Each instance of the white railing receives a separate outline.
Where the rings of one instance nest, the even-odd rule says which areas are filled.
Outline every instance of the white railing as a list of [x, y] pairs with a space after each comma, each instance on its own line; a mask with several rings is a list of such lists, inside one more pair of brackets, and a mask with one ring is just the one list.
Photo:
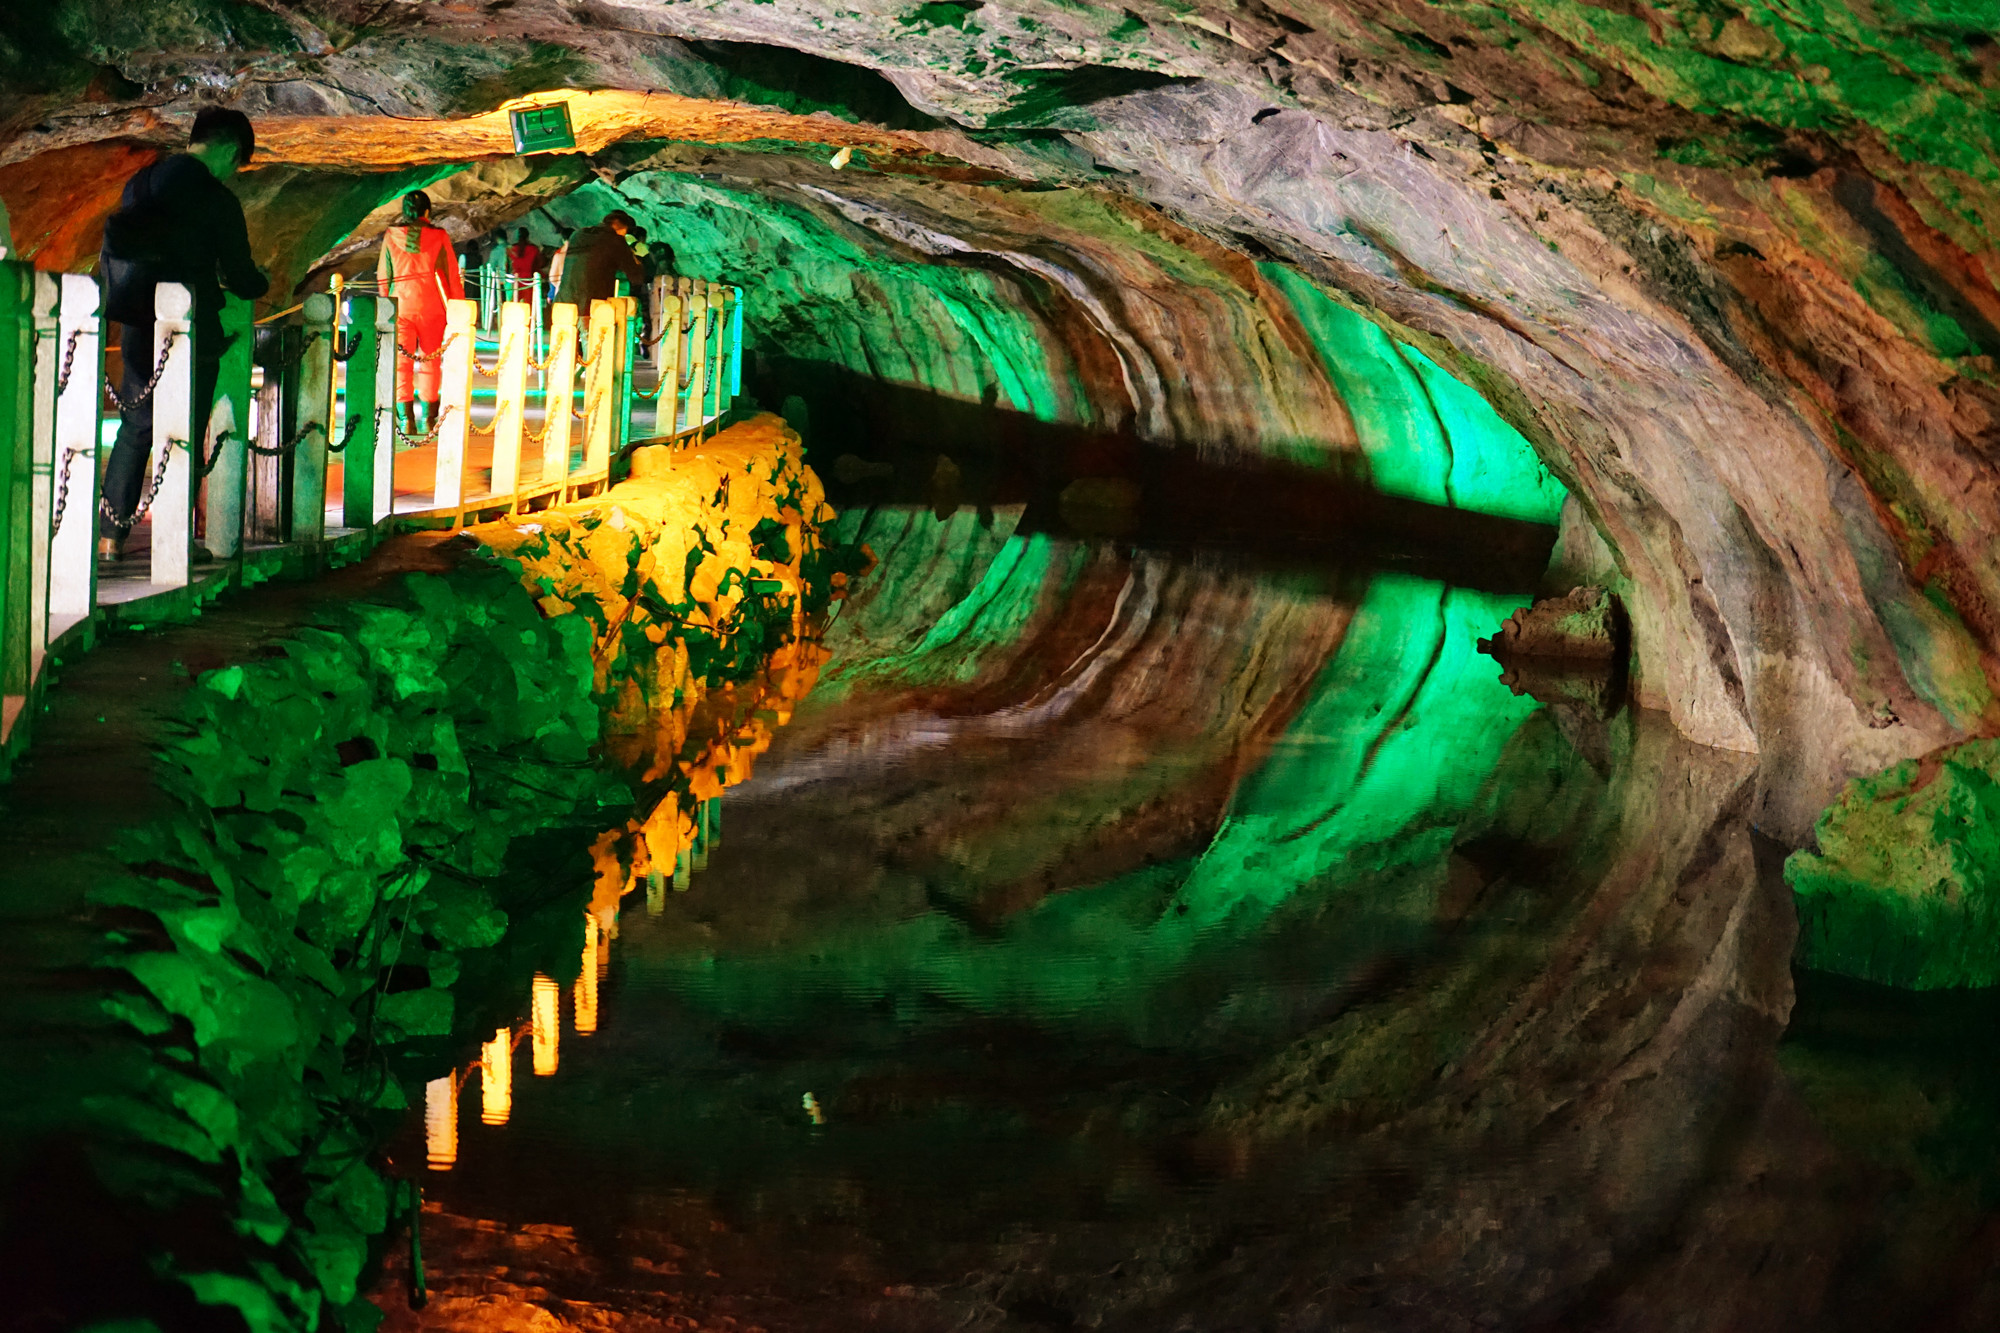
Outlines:
[[[136, 518], [149, 520], [147, 553], [104, 571], [96, 559], [102, 469], [117, 411], [106, 391], [100, 287], [92, 276], [43, 274], [20, 262], [0, 261], [0, 434], [7, 468], [0, 490], [0, 762], [17, 744], [49, 651], [88, 642], [106, 616], [157, 620], [218, 589], [248, 562], [378, 535], [394, 523], [459, 526], [474, 518], [528, 510], [605, 490], [632, 443], [698, 441], [725, 417], [741, 382], [741, 290], [696, 279], [660, 278], [650, 288], [651, 329], [641, 329], [633, 296], [593, 302], [587, 318], [572, 305], [543, 306], [539, 298], [498, 302], [494, 357], [481, 356], [478, 302], [449, 302], [440, 416], [427, 436], [409, 436], [395, 426], [395, 301], [357, 287], [316, 294], [264, 334], [264, 366], [254, 368], [251, 307], [231, 298], [223, 314], [225, 341], [214, 407], [202, 439], [190, 439], [195, 393], [195, 336], [189, 292], [175, 283], [157, 288], [153, 346], [122, 349], [154, 370], [152, 454]], [[396, 491], [396, 454], [428, 449], [430, 490]], [[216, 558], [197, 564], [197, 515], [206, 515], [199, 541]], [[658, 369], [654, 388], [642, 387], [641, 359]], [[474, 467], [475, 446], [491, 442], [486, 467]], [[343, 472], [337, 495], [328, 492], [334, 462]]]

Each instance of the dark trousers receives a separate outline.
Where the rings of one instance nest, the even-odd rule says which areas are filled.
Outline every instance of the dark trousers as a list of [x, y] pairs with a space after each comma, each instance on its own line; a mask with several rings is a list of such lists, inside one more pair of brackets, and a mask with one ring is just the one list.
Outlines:
[[[120, 401], [131, 405], [122, 410], [119, 428], [105, 474], [103, 494], [109, 511], [120, 516], [116, 522], [100, 511], [100, 535], [123, 541], [134, 521], [133, 512], [145, 487], [152, 451], [154, 402], [152, 396], [133, 404], [144, 391], [156, 366], [153, 324], [120, 324], [123, 367], [118, 393]], [[219, 358], [203, 359], [198, 341], [189, 436], [191, 457], [200, 459], [219, 374]]]

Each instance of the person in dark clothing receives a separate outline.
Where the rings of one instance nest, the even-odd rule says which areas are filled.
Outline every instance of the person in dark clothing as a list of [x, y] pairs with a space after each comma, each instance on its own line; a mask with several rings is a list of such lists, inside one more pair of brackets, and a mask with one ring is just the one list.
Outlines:
[[208, 107], [196, 116], [186, 152], [162, 159], [138, 171], [126, 185], [119, 206], [107, 222], [99, 269], [106, 291], [105, 316], [120, 326], [123, 371], [120, 383], [121, 421], [104, 480], [105, 513], [100, 516], [100, 555], [121, 556], [151, 461], [154, 410], [147, 387], [155, 369], [155, 286], [163, 281], [186, 285], [193, 299], [194, 387], [188, 447], [199, 450], [206, 433], [224, 347], [220, 318], [225, 289], [252, 301], [267, 294], [269, 282], [252, 260], [242, 206], [224, 184], [254, 153], [254, 133], [247, 117], [236, 111]]
[[555, 302], [578, 305], [581, 324], [587, 322], [590, 302], [614, 296], [617, 275], [625, 275], [632, 293], [644, 299], [648, 275], [626, 239], [633, 227], [632, 219], [621, 210], [613, 210], [599, 225], [582, 229], [572, 234], [561, 256], [562, 265]]
[[635, 255], [639, 258], [650, 279], [666, 276], [675, 276], [677, 261], [673, 250], [664, 240], [652, 240], [644, 227], [634, 227], [627, 238]]

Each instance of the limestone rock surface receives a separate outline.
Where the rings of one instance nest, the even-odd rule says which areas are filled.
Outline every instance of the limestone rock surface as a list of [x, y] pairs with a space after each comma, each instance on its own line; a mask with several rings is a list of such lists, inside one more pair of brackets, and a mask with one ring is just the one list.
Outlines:
[[[0, 184], [23, 248], [64, 267], [86, 260], [112, 160], [53, 175], [57, 153], [148, 153], [172, 144], [196, 100], [227, 98], [270, 122], [271, 166], [251, 176], [265, 255], [293, 281], [378, 230], [396, 193], [426, 179], [463, 191], [455, 224], [467, 232], [522, 217], [577, 189], [630, 190], [668, 232], [676, 219], [748, 214], [821, 256], [835, 234], [870, 255], [849, 290], [775, 289], [757, 316], [765, 347], [796, 343], [809, 364], [968, 405], [987, 395], [1029, 417], [1195, 448], [1335, 459], [1368, 452], [1361, 400], [1303, 349], [1304, 297], [1285, 316], [1264, 287], [1311, 288], [1491, 403], [1563, 486], [1614, 562], [1606, 583], [1630, 613], [1636, 697], [1698, 743], [1760, 753], [1759, 819], [1794, 842], [1846, 778], [2000, 726], [2000, 370], [2000, 70], [1988, 13], [1897, 1], [1849, 14], [1738, 0], [1696, 12], [1534, 1], [1443, 7], [1396, 0], [1078, 6], [1045, 0], [920, 5], [597, 0], [477, 6], [211, 0], [140, 7], [74, 0], [13, 21], [0, 45]], [[493, 176], [506, 153], [482, 120], [508, 99], [562, 88], [641, 96], [584, 137], [585, 154]], [[881, 276], [885, 258], [926, 273], [921, 321]], [[712, 249], [703, 277], [759, 270]], [[770, 273], [791, 262], [773, 236]]]

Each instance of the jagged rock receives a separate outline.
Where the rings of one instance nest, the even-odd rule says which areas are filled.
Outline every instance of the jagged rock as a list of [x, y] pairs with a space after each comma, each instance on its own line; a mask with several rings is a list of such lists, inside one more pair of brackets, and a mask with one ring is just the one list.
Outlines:
[[1622, 636], [1616, 600], [1601, 587], [1579, 587], [1559, 598], [1541, 599], [1509, 616], [1495, 636], [1478, 641], [1479, 650], [1501, 658], [1536, 658], [1571, 662], [1610, 663], [1620, 657]]
[[1787, 860], [1786, 876], [1798, 898], [1800, 919], [1799, 959], [1803, 965], [1889, 985], [1929, 990], [2000, 985], [2000, 740], [1974, 740], [1851, 782], [1817, 823], [1817, 851], [1798, 851]]

